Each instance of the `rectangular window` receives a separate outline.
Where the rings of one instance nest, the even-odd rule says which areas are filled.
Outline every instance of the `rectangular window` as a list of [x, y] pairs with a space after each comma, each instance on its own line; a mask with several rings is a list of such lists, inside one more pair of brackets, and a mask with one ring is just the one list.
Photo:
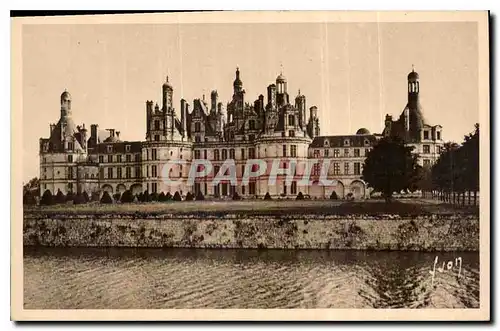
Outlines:
[[68, 167], [67, 170], [67, 175], [68, 179], [73, 179], [73, 169], [72, 167]]
[[140, 166], [136, 166], [135, 169], [135, 176], [136, 178], [140, 178], [141, 176], [141, 168]]
[[151, 169], [152, 171], [151, 170], [152, 174], [152, 177], [155, 178], [157, 177], [157, 169], [156, 165], [152, 165]]
[[329, 156], [329, 149], [324, 149], [324, 156], [327, 157]]
[[207, 159], [207, 150], [205, 150], [203, 151], [204, 157], [204, 159]]
[[112, 155], [108, 155], [108, 163], [112, 163], [113, 161], [113, 156]]
[[287, 188], [286, 184], [284, 184], [283, 189], [283, 194], [286, 195], [287, 195]]
[[245, 149], [242, 148], [241, 151], [241, 159], [245, 159]]
[[357, 162], [355, 163], [354, 164], [354, 174], [356, 175], [360, 175], [361, 171], [360, 170], [360, 164], [361, 163]]
[[120, 163], [122, 162], [122, 155], [117, 155], [117, 162]]
[[196, 136], [195, 138], [195, 142], [198, 143], [202, 142], [201, 141], [201, 137], [200, 136]]
[[313, 164], [312, 174], [315, 176], [319, 176], [320, 174], [321, 169], [321, 165], [318, 163], [314, 163], [316, 164]]
[[220, 157], [220, 153], [218, 149], [214, 150], [214, 160], [217, 161], [218, 161]]
[[149, 166], [146, 166], [146, 178], [149, 178]]
[[130, 167], [126, 167], [126, 177], [127, 179], [131, 178], [131, 169]]
[[200, 150], [195, 150], [195, 159], [200, 159]]
[[200, 122], [196, 122], [195, 125], [195, 132], [201, 132], [201, 124]]
[[291, 145], [291, 152], [290, 150], [291, 157], [297, 157], [297, 145]]
[[336, 158], [340, 157], [340, 150], [338, 149], [334, 149], [334, 157]]
[[333, 171], [334, 175], [339, 175], [340, 173], [340, 164], [337, 162], [336, 161], [333, 165]]
[[424, 140], [430, 139], [429, 138], [429, 131], [425, 130], [423, 134], [424, 136]]
[[157, 160], [157, 151], [156, 149], [152, 149], [151, 152], [152, 161], [153, 160]]
[[319, 158], [320, 156], [320, 150], [314, 150], [313, 154], [314, 156], [314, 158]]
[[245, 170], [245, 165], [241, 165], [241, 174], [243, 177]]
[[344, 155], [345, 157], [349, 157], [349, 149], [344, 149]]
[[73, 183], [68, 183], [68, 191], [71, 192], [73, 191]]
[[293, 195], [297, 194], [297, 183], [298, 182], [294, 181], [291, 184], [291, 194], [293, 194]]
[[218, 166], [214, 166], [214, 177], [217, 176], [218, 172], [219, 174], [220, 167]]
[[140, 160], [140, 154], [138, 153], [139, 154], [135, 154], [135, 162], [139, 162]]
[[344, 163], [344, 173], [345, 175], [349, 174], [349, 163], [345, 162], [347, 163]]
[[425, 167], [429, 167], [431, 162], [430, 161], [429, 159], [425, 159], [423, 160], [423, 164]]
[[289, 137], [295, 137], [295, 131], [293, 130], [289, 130]]
[[104, 179], [104, 168], [100, 168], [99, 171], [99, 175], [101, 179]]
[[126, 162], [131, 162], [131, 156], [132, 155], [128, 154], [126, 156]]
[[73, 155], [68, 155], [68, 162], [71, 163], [73, 162]]
[[160, 130], [160, 122], [159, 120], [155, 120], [154, 123], [154, 130]]
[[157, 193], [157, 183], [152, 183], [152, 193]]
[[222, 151], [222, 159], [225, 160], [227, 159], [227, 151], [228, 150], [224, 149]]
[[109, 179], [113, 178], [113, 168], [109, 167], [108, 170], [108, 178], [111, 178]]
[[242, 186], [241, 189], [242, 195], [245, 195], [245, 186]]
[[441, 132], [439, 131], [436, 132], [437, 138], [437, 140], [441, 140]]
[[293, 115], [289, 115], [288, 118], [288, 125], [291, 126], [295, 126], [295, 116]]
[[123, 168], [119, 167], [117, 169], [117, 178], [122, 178], [122, 169]]
[[430, 145], [423, 145], [423, 153], [425, 154], [429, 154], [430, 152]]
[[235, 157], [235, 151], [234, 149], [230, 149], [229, 153], [230, 155], [230, 159], [233, 159], [234, 161]]
[[355, 157], [359, 157], [360, 155], [360, 150], [358, 149], [354, 149], [354, 155]]
[[68, 150], [72, 151], [74, 149], [73, 144], [73, 142], [68, 142]]
[[255, 148], [249, 148], [249, 158], [251, 159], [255, 159]]
[[283, 155], [282, 153], [283, 157], [285, 157], [287, 156], [287, 146], [285, 145], [283, 145]]

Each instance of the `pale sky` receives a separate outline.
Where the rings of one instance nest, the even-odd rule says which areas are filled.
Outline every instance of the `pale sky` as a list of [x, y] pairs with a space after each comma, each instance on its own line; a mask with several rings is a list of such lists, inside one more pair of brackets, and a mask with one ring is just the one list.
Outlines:
[[39, 137], [49, 137], [49, 124], [57, 122], [60, 114], [59, 97], [65, 88], [71, 93], [73, 116], [76, 124], [99, 124], [100, 129], [115, 128], [123, 140], [145, 140], [145, 100], [161, 101], [161, 84], [167, 74], [174, 87], [174, 105], [179, 116], [180, 99], [184, 97], [192, 106], [194, 98], [210, 97], [210, 91], [217, 88], [220, 101], [225, 104], [231, 99], [235, 68], [239, 66], [247, 100], [251, 104], [261, 93], [267, 98], [266, 87], [275, 81], [282, 64], [288, 83], [288, 92], [293, 102], [299, 88], [307, 99], [307, 108], [314, 105], [318, 107], [322, 135], [354, 134], [359, 127], [366, 127], [373, 133], [381, 133], [386, 112], [397, 118], [407, 102], [406, 77], [413, 65], [420, 76], [420, 98], [425, 119], [431, 125], [442, 124], [444, 139], [460, 142], [479, 120], [478, 99], [478, 44], [476, 23], [324, 23], [180, 24], [147, 25], [143, 24], [111, 25], [24, 25], [23, 30], [23, 181], [39, 175]]

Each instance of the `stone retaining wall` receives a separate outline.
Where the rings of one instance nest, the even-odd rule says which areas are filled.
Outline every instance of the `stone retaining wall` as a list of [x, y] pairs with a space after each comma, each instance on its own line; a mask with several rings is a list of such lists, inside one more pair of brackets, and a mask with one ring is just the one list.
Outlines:
[[169, 214], [153, 216], [115, 215], [45, 215], [33, 213], [24, 215], [23, 245], [106, 247], [176, 247], [199, 248], [262, 248], [285, 249], [350, 249], [440, 251], [479, 251], [479, 220], [477, 216], [427, 216], [408, 218], [387, 215], [378, 217], [358, 216], [336, 216], [300, 215], [288, 217], [276, 216], [227, 215], [220, 217]]

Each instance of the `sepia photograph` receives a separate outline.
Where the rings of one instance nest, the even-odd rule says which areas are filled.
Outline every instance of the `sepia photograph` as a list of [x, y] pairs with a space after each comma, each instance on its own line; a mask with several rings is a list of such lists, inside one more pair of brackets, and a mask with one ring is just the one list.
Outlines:
[[326, 12], [322, 11], [214, 12], [53, 16], [12, 18], [12, 187], [11, 250], [12, 320], [490, 320], [490, 181], [489, 12]]

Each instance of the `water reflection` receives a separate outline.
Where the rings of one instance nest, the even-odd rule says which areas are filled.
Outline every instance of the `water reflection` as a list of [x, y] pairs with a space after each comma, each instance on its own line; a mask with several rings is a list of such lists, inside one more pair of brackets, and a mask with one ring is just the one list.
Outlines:
[[430, 308], [479, 307], [479, 256], [475, 253], [437, 253], [440, 260], [453, 259], [459, 256], [463, 259], [463, 277], [457, 277], [457, 272], [437, 273], [432, 286], [430, 273], [436, 254], [408, 252], [258, 250], [151, 249], [43, 248], [25, 248], [24, 257], [25, 308], [95, 308], [274, 308]]

